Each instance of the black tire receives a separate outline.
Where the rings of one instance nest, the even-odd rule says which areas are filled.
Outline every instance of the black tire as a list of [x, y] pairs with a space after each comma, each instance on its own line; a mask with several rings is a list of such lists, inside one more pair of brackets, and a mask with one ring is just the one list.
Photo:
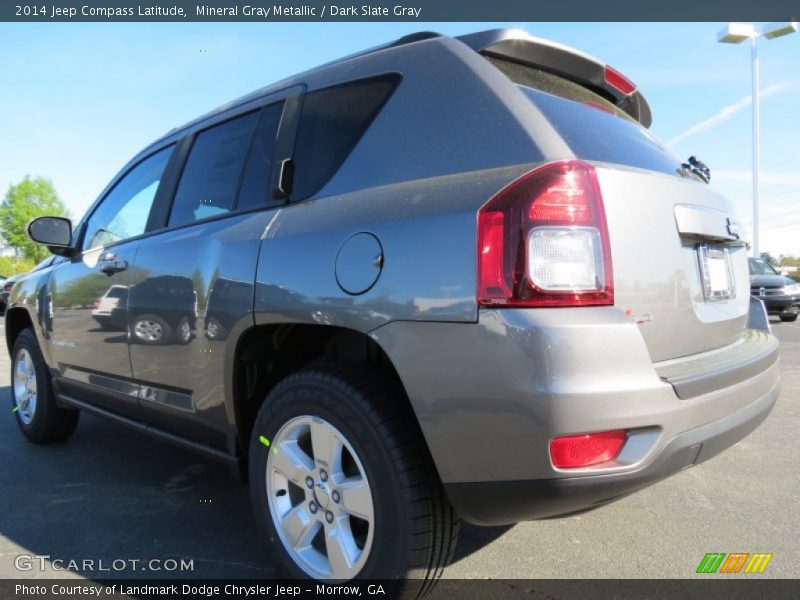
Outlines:
[[180, 322], [175, 332], [175, 336], [178, 343], [182, 345], [190, 343], [193, 337], [191, 324], [187, 317], [183, 317]]
[[222, 340], [226, 339], [228, 332], [216, 317], [212, 316], [207, 318], [206, 327], [206, 337], [211, 340]]
[[796, 313], [792, 315], [784, 315], [780, 316], [780, 320], [783, 322], [794, 322], [798, 319], [798, 314]]
[[420, 598], [432, 589], [455, 550], [459, 523], [447, 499], [419, 427], [400, 389], [374, 374], [335, 367], [321, 367], [302, 370], [287, 377], [272, 390], [259, 410], [250, 441], [249, 470], [251, 496], [257, 521], [262, 532], [269, 540], [269, 548], [277, 564], [288, 577], [305, 579], [310, 577], [295, 562], [284, 547], [271, 516], [267, 494], [267, 460], [270, 450], [260, 440], [261, 435], [272, 441], [276, 433], [290, 420], [303, 415], [324, 419], [346, 437], [363, 465], [372, 493], [375, 520], [371, 551], [356, 579], [397, 580], [397, 588], [392, 592], [406, 598]]
[[[139, 344], [150, 345], [162, 345], [169, 344], [174, 335], [173, 329], [165, 320], [158, 316], [150, 314], [137, 315], [133, 322], [133, 326], [131, 332], [131, 341]], [[156, 339], [149, 339], [137, 333], [137, 328], [138, 324], [147, 321], [157, 323], [161, 329], [161, 335]]]
[[[19, 334], [12, 349], [11, 390], [12, 405], [15, 409], [15, 415], [20, 429], [29, 441], [39, 444], [45, 444], [62, 441], [68, 438], [76, 429], [80, 412], [76, 410], [57, 406], [50, 376], [39, 347], [35, 334], [31, 328], [26, 328]], [[31, 357], [36, 378], [36, 406], [29, 423], [25, 423], [20, 414], [15, 393], [15, 385], [17, 378], [15, 366], [18, 356], [25, 349]]]

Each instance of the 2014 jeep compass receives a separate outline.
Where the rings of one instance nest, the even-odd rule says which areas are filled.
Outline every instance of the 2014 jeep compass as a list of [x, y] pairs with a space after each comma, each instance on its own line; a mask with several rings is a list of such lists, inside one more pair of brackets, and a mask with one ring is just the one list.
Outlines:
[[60, 218], [42, 217], [29, 225], [30, 237], [52, 248], [54, 258], [15, 284], [6, 318], [16, 416], [23, 434], [37, 444], [64, 440], [74, 431], [80, 411], [101, 415], [225, 462], [249, 477], [255, 515], [281, 568], [289, 576], [336, 580], [364, 577], [407, 578], [412, 594], [428, 591], [454, 550], [458, 519], [489, 525], [562, 515], [598, 507], [717, 454], [753, 430], [767, 416], [779, 392], [777, 340], [767, 331], [748, 328], [749, 294], [748, 259], [730, 203], [649, 134], [650, 109], [635, 85], [613, 68], [578, 51], [505, 29], [453, 38], [423, 33], [323, 66], [253, 93], [163, 136], [126, 165], [76, 226]]

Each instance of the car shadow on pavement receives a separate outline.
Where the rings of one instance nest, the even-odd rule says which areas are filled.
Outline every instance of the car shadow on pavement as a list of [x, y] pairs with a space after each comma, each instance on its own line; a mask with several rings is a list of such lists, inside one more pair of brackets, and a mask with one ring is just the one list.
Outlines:
[[[174, 446], [83, 413], [77, 431], [67, 442], [45, 446], [30, 444], [19, 431], [10, 407], [10, 387], [0, 388], [0, 405], [8, 407], [0, 421], [0, 446], [6, 459], [0, 465], [0, 492], [4, 509], [0, 527], [0, 578], [59, 577], [64, 572], [52, 570], [54, 560], [65, 566], [75, 560], [81, 575], [94, 580], [118, 577], [143, 578], [267, 578], [280, 576], [267, 553], [266, 542], [258, 537], [250, 509], [249, 488], [236, 482], [226, 467]], [[464, 525], [455, 560], [461, 560], [497, 538], [509, 528], [478, 528]], [[191, 561], [192, 568], [184, 571], [167, 570], [166, 559]], [[30, 560], [27, 556], [49, 556], [48, 561]], [[84, 561], [93, 561], [93, 569], [84, 569]]]
[[450, 564], [454, 564], [480, 550], [484, 547], [492, 543], [514, 527], [511, 525], [490, 527], [480, 527], [461, 522], [458, 545]]

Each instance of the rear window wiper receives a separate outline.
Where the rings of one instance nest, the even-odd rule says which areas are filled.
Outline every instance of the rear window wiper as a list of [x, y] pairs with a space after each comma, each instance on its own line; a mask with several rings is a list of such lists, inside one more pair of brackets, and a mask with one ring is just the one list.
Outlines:
[[686, 162], [681, 164], [680, 172], [684, 175], [692, 175], [700, 179], [705, 183], [709, 183], [711, 178], [710, 171], [707, 165], [701, 161], [695, 156], [690, 156]]

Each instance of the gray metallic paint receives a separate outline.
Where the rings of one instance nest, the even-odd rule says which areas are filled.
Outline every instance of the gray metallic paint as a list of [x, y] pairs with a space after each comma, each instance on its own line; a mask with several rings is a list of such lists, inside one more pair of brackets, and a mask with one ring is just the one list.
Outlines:
[[505, 309], [481, 310], [478, 324], [392, 322], [373, 332], [372, 336], [390, 356], [402, 379], [444, 482], [508, 481], [590, 475], [597, 469], [572, 469], [567, 473], [555, 469], [549, 461], [548, 442], [555, 436], [595, 431], [657, 427], [662, 432], [658, 440], [637, 463], [604, 469], [608, 473], [635, 471], [647, 465], [672, 438], [682, 432], [723, 417], [770, 393], [779, 383], [776, 346], [771, 348], [772, 364], [748, 380], [716, 389], [687, 401], [678, 399], [671, 385], [659, 379], [638, 326], [617, 307], [582, 307], [553, 309]]
[[[157, 230], [114, 247], [133, 265], [127, 272], [101, 280], [83, 258], [66, 261], [25, 278], [12, 292], [10, 312], [29, 311], [49, 365], [75, 396], [89, 383], [108, 392], [104, 410], [127, 413], [142, 429], [170, 431], [213, 454], [238, 452], [233, 378], [238, 340], [255, 325], [300, 323], [335, 326], [367, 334], [384, 350], [402, 380], [441, 478], [446, 484], [593, 477], [598, 468], [559, 471], [551, 466], [547, 446], [555, 435], [619, 428], [636, 429], [637, 443], [604, 472], [633, 478], [644, 471], [676, 437], [776, 396], [779, 383], [775, 347], [750, 357], [764, 367], [745, 380], [722, 376], [704, 393], [682, 401], [653, 364], [692, 356], [691, 370], [705, 368], [701, 353], [741, 341], [750, 301], [745, 252], [734, 249], [736, 298], [710, 306], [703, 302], [694, 247], [708, 237], [706, 229], [676, 227], [676, 203], [730, 214], [732, 205], [697, 182], [612, 165], [597, 165], [610, 230], [616, 306], [547, 309], [479, 310], [476, 301], [476, 212], [502, 187], [543, 162], [575, 157], [550, 124], [512, 82], [459, 40], [441, 37], [385, 49], [330, 65], [256, 92], [165, 136], [132, 161], [208, 125], [262, 105], [291, 86], [305, 85], [309, 90], [389, 71], [402, 73], [402, 83], [345, 162], [315, 198], [274, 209], [228, 216], [173, 230]], [[90, 328], [90, 293], [74, 308], [59, 295], [69, 284], [89, 276], [100, 282], [98, 293], [117, 283], [130, 286], [158, 276], [189, 280], [198, 300], [189, 341], [161, 345], [113, 344], [109, 335]], [[343, 244], [358, 232], [375, 236], [383, 247], [384, 265], [376, 282], [358, 297], [348, 294], [337, 282], [335, 263]], [[224, 338], [210, 339], [207, 318], [215, 289], [225, 289], [252, 298], [225, 311]], [[83, 374], [94, 370], [114, 379], [113, 384]], [[74, 336], [75, 348], [53, 343]], [[139, 306], [129, 306], [128, 327]]]
[[[168, 276], [185, 280], [194, 287], [197, 302], [191, 339], [186, 344], [173, 340], [164, 345], [130, 344], [130, 360], [134, 378], [146, 387], [182, 392], [191, 399], [192, 412], [188, 413], [165, 401], [153, 401], [153, 396], [144, 392], [140, 395], [142, 409], [146, 420], [156, 426], [193, 439], [203, 439], [218, 448], [235, 448], [232, 432], [235, 422], [233, 418], [232, 387], [228, 388], [227, 371], [231, 369], [227, 353], [228, 346], [244, 331], [254, 325], [252, 305], [256, 267], [262, 235], [273, 211], [259, 211], [191, 225], [142, 240], [136, 261], [138, 283], [148, 278]], [[225, 330], [224, 336], [213, 339], [206, 334], [210, 306]], [[240, 291], [242, 297], [220, 299], [213, 296], [217, 290], [228, 290], [230, 286], [219, 285], [220, 281], [235, 282], [246, 289]], [[133, 300], [128, 309], [131, 321], [138, 312], [153, 312], [153, 307], [137, 306]], [[223, 307], [222, 313], [214, 307]]]

